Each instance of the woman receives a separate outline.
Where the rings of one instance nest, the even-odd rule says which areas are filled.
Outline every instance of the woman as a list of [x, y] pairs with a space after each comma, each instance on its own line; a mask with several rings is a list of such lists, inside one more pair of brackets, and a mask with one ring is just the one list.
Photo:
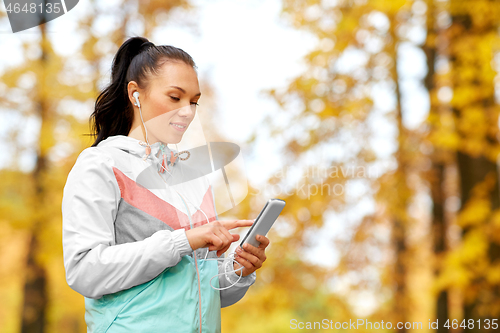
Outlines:
[[70, 287], [85, 297], [85, 319], [90, 332], [220, 332], [220, 308], [231, 305], [240, 300], [255, 281], [255, 270], [261, 267], [266, 258], [264, 253], [269, 241], [265, 236], [256, 239], [262, 244], [257, 248], [250, 245], [237, 252], [234, 259], [217, 260], [240, 235], [228, 233], [230, 229], [250, 226], [254, 220], [218, 221], [214, 203], [213, 191], [206, 176], [199, 176], [179, 182], [181, 174], [197, 172], [188, 162], [190, 151], [179, 152], [171, 150], [165, 145], [179, 143], [194, 117], [200, 94], [195, 64], [190, 56], [182, 50], [171, 46], [156, 46], [143, 37], [133, 37], [124, 42], [114, 57], [112, 68], [112, 83], [98, 96], [92, 117], [96, 139], [92, 146], [82, 151], [67, 178], [62, 201], [64, 262], [67, 282]]

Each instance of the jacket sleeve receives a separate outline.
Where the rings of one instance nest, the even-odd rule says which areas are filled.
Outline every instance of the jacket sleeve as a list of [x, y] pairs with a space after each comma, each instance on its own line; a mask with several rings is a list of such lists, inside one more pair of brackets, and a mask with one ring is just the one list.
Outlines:
[[[226, 307], [234, 304], [244, 297], [249, 287], [255, 283], [256, 279], [256, 272], [254, 272], [242, 278], [238, 282], [231, 287], [220, 291], [221, 307]], [[219, 288], [224, 288], [229, 286], [237, 281], [239, 277], [233, 270], [233, 262], [231, 258], [226, 258], [226, 260], [218, 260], [218, 268], [219, 274], [225, 273], [224, 275], [220, 275], [219, 282]], [[215, 197], [211, 183], [210, 187], [212, 191], [212, 196], [214, 204], [214, 211], [216, 219], [219, 220], [215, 205]], [[225, 253], [224, 253], [218, 258], [225, 258]]]
[[69, 174], [63, 191], [62, 210], [62, 234], [64, 263], [67, 283], [74, 290], [86, 297], [97, 299], [106, 294], [114, 293], [150, 281], [168, 267], [175, 266], [183, 256], [192, 252], [184, 229], [172, 231], [162, 230], [141, 241], [115, 245], [114, 224], [121, 196], [112, 167], [114, 162], [96, 147], [91, 147], [83, 150]]

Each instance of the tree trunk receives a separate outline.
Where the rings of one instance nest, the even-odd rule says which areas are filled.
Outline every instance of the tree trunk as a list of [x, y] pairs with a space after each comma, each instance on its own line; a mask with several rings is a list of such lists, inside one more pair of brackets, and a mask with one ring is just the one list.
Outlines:
[[[500, 207], [499, 202], [498, 174], [497, 165], [489, 160], [481, 156], [476, 158], [458, 151], [458, 164], [460, 176], [462, 199], [464, 203], [470, 199], [473, 187], [484, 180], [487, 174], [494, 174], [496, 183], [490, 196], [490, 201], [493, 209], [497, 209]], [[492, 319], [490, 315], [481, 315], [478, 310], [479, 307], [485, 305], [483, 299], [489, 299], [491, 296], [494, 299], [499, 299], [498, 285], [495, 289], [486, 289], [482, 281], [473, 281], [469, 287], [477, 292], [474, 300], [470, 301], [465, 301], [463, 307], [463, 319], [469, 319], [480, 320], [484, 323], [484, 319]], [[489, 256], [490, 262], [498, 261], [500, 257], [499, 245], [495, 243], [489, 243]], [[484, 330], [475, 325], [473, 329], [468, 331], [479, 333]], [[462, 232], [462, 236], [464, 239], [471, 228], [464, 228]]]
[[[394, 216], [393, 222], [392, 241], [395, 251], [396, 257], [394, 273], [395, 273], [394, 280], [396, 285], [394, 301], [395, 313], [398, 322], [407, 322], [408, 314], [408, 306], [407, 269], [406, 265], [407, 261], [407, 247], [406, 242], [407, 224], [408, 222], [406, 216]], [[403, 187], [407, 187], [408, 165], [406, 150], [407, 131], [403, 124], [402, 114], [401, 95], [398, 70], [398, 63], [397, 44], [398, 38], [396, 34], [396, 19], [393, 15], [390, 19], [391, 24], [390, 31], [390, 35], [392, 39], [389, 51], [393, 60], [393, 66], [391, 71], [391, 75], [395, 85], [396, 102], [396, 116], [398, 131], [399, 133], [398, 138], [399, 148], [395, 155], [398, 165], [398, 169], [394, 176], [398, 178], [400, 184], [404, 184]], [[394, 200], [398, 200], [397, 205], [404, 208], [404, 212], [408, 206], [408, 199], [405, 194]], [[406, 333], [408, 330], [405, 327], [396, 329], [401, 333]]]
[[[24, 287], [24, 297], [22, 311], [22, 322], [21, 333], [43, 333], [45, 330], [45, 317], [48, 300], [46, 288], [47, 280], [45, 269], [37, 260], [38, 246], [39, 241], [38, 236], [43, 217], [37, 214], [33, 223], [27, 258], [26, 276]], [[39, 144], [37, 155], [37, 161], [32, 175], [35, 189], [34, 211], [38, 213], [43, 211], [44, 193], [43, 179], [47, 169], [47, 148], [42, 145], [44, 135], [51, 135], [48, 122], [49, 113], [46, 97], [43, 93], [41, 87], [46, 84], [46, 71], [48, 60], [48, 55], [46, 44], [48, 41], [46, 37], [45, 24], [40, 25], [41, 35], [41, 44], [42, 52], [40, 60], [40, 66], [41, 74], [38, 78], [38, 104], [37, 111], [41, 124]]]
[[[486, 133], [482, 133], [475, 129], [474, 135], [484, 134], [479, 151], [466, 146], [461, 147], [457, 153], [458, 166], [460, 177], [460, 188], [463, 208], [474, 195], [473, 188], [488, 177], [492, 177], [495, 183], [491, 188], [488, 199], [491, 204], [491, 211], [500, 208], [500, 198], [498, 182], [499, 176], [496, 161], [493, 157], [489, 156], [486, 148], [497, 146], [498, 125], [493, 108], [495, 107], [494, 84], [484, 73], [492, 73], [493, 50], [491, 50], [491, 61], [484, 61], [490, 55], [476, 51], [476, 47], [483, 41], [493, 34], [497, 34], [497, 24], [495, 20], [483, 20], [481, 25], [475, 24], [472, 12], [465, 9], [463, 1], [451, 0], [450, 5], [452, 16], [452, 24], [449, 30], [451, 44], [466, 40], [473, 51], [456, 49], [450, 56], [454, 89], [460, 88], [482, 93], [473, 99], [469, 97], [463, 105], [455, 105], [453, 110], [458, 123], [463, 124], [470, 109], [481, 109], [484, 115], [488, 126]], [[463, 306], [463, 318], [467, 320], [473, 319], [477, 324], [477, 320], [491, 319], [497, 317], [499, 313], [495, 313], [493, 305], [500, 297], [497, 284], [493, 285], [486, 280], [486, 272], [476, 273], [467, 286], [466, 295]], [[500, 250], [498, 244], [489, 241], [488, 259], [490, 263], [498, 263], [500, 259]], [[491, 222], [487, 219], [477, 227], [464, 226], [462, 230], [462, 238], [466, 239], [471, 229], [481, 227]], [[459, 134], [465, 144], [472, 133], [462, 129]], [[481, 332], [485, 329], [476, 324], [473, 329], [468, 329], [469, 332]], [[465, 77], [461, 75], [465, 70], [469, 70], [476, 75], [472, 77]]]
[[[436, 278], [440, 275], [441, 258], [447, 247], [446, 242], [446, 236], [445, 203], [446, 195], [444, 191], [445, 172], [447, 163], [445, 153], [440, 148], [436, 148], [431, 157], [432, 164], [429, 180], [433, 205], [432, 218], [433, 252], [436, 259], [436, 265], [434, 269], [434, 275]], [[424, 80], [424, 84], [430, 96], [434, 93], [436, 88], [435, 63], [438, 52], [437, 47], [437, 32], [434, 18], [436, 14], [434, 0], [427, 0], [427, 40], [423, 47], [423, 50], [426, 56], [428, 72]], [[448, 290], [443, 290], [438, 293], [435, 302], [435, 316], [439, 323], [445, 323], [449, 317], [448, 300]], [[430, 107], [430, 114], [437, 114], [439, 117], [439, 105], [436, 105], [433, 98], [430, 98], [431, 102]], [[448, 329], [442, 325], [438, 325], [437, 332], [442, 333], [448, 332]]]
[[25, 285], [24, 286], [24, 299], [22, 311], [22, 327], [21, 332], [26, 333], [41, 333], [45, 331], [45, 310], [47, 305], [46, 282], [46, 276], [44, 268], [39, 264], [35, 260], [37, 249], [37, 243], [38, 243], [36, 235], [33, 233], [30, 240], [27, 261]]

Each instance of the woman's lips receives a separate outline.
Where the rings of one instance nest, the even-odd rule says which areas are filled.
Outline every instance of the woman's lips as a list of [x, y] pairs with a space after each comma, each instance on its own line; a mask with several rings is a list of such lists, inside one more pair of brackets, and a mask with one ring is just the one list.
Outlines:
[[186, 130], [187, 126], [185, 124], [182, 128], [182, 125], [175, 123], [170, 123], [170, 124], [174, 129], [178, 131], [183, 132]]

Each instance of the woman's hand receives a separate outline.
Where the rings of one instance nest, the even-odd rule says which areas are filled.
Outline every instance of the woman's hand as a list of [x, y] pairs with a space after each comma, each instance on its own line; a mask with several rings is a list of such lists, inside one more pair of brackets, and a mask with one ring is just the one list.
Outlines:
[[252, 273], [256, 270], [260, 268], [265, 260], [266, 260], [265, 249], [269, 244], [270, 240], [266, 237], [261, 235], [257, 235], [256, 240], [260, 243], [259, 247], [254, 247], [253, 245], [246, 243], [243, 246], [243, 250], [238, 246], [236, 249], [235, 259], [240, 265], [233, 263], [234, 270], [244, 267], [241, 271], [237, 271], [236, 274], [240, 276], [241, 272], [243, 277], [248, 275]]
[[232, 234], [227, 231], [239, 227], [247, 227], [253, 224], [254, 220], [228, 220], [226, 221], [214, 221], [186, 231], [186, 235], [190, 245], [193, 250], [208, 246], [208, 250], [211, 251], [217, 250], [217, 256], [219, 256], [227, 250], [233, 242], [238, 241], [240, 237], [238, 234]]

